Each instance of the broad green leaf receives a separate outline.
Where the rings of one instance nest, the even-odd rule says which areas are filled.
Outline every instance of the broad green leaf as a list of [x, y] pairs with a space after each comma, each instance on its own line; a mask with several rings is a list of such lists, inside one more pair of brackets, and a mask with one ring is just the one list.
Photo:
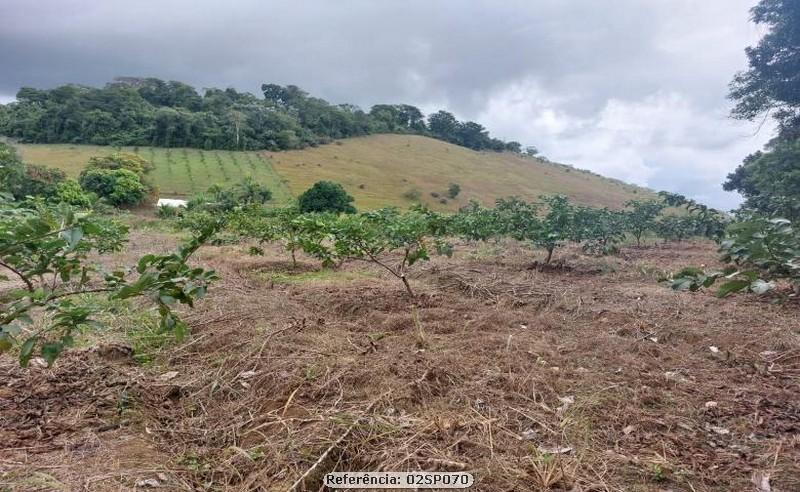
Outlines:
[[748, 280], [731, 280], [721, 285], [717, 293], [717, 297], [725, 297], [733, 293], [738, 292], [745, 289], [749, 287], [750, 283]]
[[8, 333], [0, 333], [0, 353], [4, 353], [13, 347], [13, 341], [11, 337]]
[[21, 367], [27, 367], [30, 360], [33, 354], [33, 350], [38, 340], [38, 336], [32, 336], [23, 343], [21, 347], [19, 357]]

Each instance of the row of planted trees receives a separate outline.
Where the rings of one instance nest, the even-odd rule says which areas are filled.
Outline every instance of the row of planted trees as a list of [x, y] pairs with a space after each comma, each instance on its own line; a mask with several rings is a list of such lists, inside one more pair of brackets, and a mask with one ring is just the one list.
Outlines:
[[295, 265], [299, 251], [320, 260], [324, 266], [337, 266], [350, 261], [366, 261], [381, 266], [401, 281], [409, 294], [414, 295], [406, 275], [410, 267], [433, 254], [451, 255], [453, 248], [450, 240], [456, 238], [478, 241], [512, 238], [544, 251], [543, 264], [550, 264], [558, 248], [570, 242], [580, 243], [586, 253], [602, 255], [615, 253], [625, 237], [633, 237], [639, 246], [645, 237], [658, 236], [674, 241], [696, 236], [720, 239], [726, 218], [720, 213], [700, 213], [694, 209], [679, 213], [673, 208], [665, 215], [666, 208], [676, 205], [676, 196], [665, 196], [664, 200], [630, 201], [624, 211], [575, 205], [563, 196], [546, 196], [533, 203], [516, 197], [497, 200], [494, 208], [487, 208], [474, 201], [454, 214], [439, 213], [418, 205], [405, 212], [390, 208], [358, 213], [303, 212], [303, 207], [270, 208], [259, 202], [251, 201], [242, 206], [219, 209], [217, 201], [211, 200], [204, 206], [196, 206], [180, 220], [189, 229], [201, 226], [206, 221], [219, 219], [221, 211], [226, 218], [227, 232], [257, 240], [260, 245], [250, 249], [253, 254], [263, 253], [262, 244], [275, 242], [283, 244]]

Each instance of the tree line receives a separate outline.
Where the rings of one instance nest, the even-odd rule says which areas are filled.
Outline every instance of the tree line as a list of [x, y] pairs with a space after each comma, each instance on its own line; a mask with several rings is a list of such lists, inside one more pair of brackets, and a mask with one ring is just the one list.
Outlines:
[[735, 75], [730, 84], [729, 98], [735, 103], [732, 118], [762, 122], [771, 117], [777, 123], [777, 132], [765, 148], [746, 157], [741, 165], [729, 175], [723, 186], [726, 191], [738, 191], [746, 199], [736, 212], [736, 221], [728, 226], [726, 236], [720, 246], [721, 260], [725, 268], [710, 270], [700, 267], [687, 267], [669, 278], [674, 289], [696, 291], [719, 283], [718, 296], [726, 296], [738, 292], [750, 292], [761, 295], [769, 294], [777, 299], [795, 299], [800, 293], [800, 232], [794, 225], [800, 218], [800, 28], [800, 2], [780, 0], [761, 0], [751, 11], [751, 19], [766, 32], [756, 46], [745, 48], [749, 67]]
[[[580, 244], [586, 253], [594, 255], [615, 254], [626, 237], [634, 238], [639, 247], [645, 238], [659, 237], [665, 240], [681, 241], [693, 237], [705, 237], [719, 241], [724, 233], [727, 216], [676, 194], [662, 193], [661, 199], [629, 201], [623, 210], [588, 207], [572, 203], [564, 196], [542, 196], [537, 202], [515, 197], [498, 199], [493, 207], [486, 207], [474, 201], [453, 214], [436, 212], [417, 204], [407, 211], [390, 208], [359, 212], [351, 205], [352, 199], [339, 184], [320, 181], [300, 196], [296, 204], [285, 207], [268, 207], [268, 195], [257, 195], [264, 199], [241, 198], [237, 201], [219, 199], [220, 195], [229, 192], [215, 188], [189, 202], [188, 210], [180, 214], [178, 224], [189, 231], [203, 228], [204, 224], [224, 222], [226, 232], [237, 238], [256, 239], [260, 245], [250, 248], [253, 254], [263, 254], [260, 243], [281, 243], [296, 266], [298, 251], [321, 260], [323, 266], [338, 266], [344, 262], [357, 260], [375, 263], [402, 281], [408, 294], [414, 295], [405, 273], [415, 264], [429, 259], [431, 254], [452, 254], [453, 247], [450, 241], [455, 237], [470, 241], [485, 241], [511, 238], [545, 252], [541, 265], [550, 265], [558, 248], [570, 242]], [[399, 262], [386, 258], [388, 252], [400, 256]], [[683, 213], [675, 208], [685, 206]]]
[[278, 150], [297, 149], [327, 143], [336, 139], [383, 133], [396, 133], [424, 135], [476, 150], [521, 152], [519, 142], [507, 142], [491, 137], [483, 126], [473, 121], [459, 121], [453, 114], [442, 110], [426, 116], [415, 106], [404, 104], [377, 104], [367, 112], [352, 104], [333, 104], [311, 95], [294, 85], [263, 84], [261, 96], [232, 89], [207, 88], [201, 93], [188, 84], [151, 78], [121, 77], [101, 88], [68, 84], [52, 89], [21, 88], [16, 95], [16, 101], [0, 107], [0, 134], [31, 143], [63, 143], [126, 146], [185, 147], [234, 150]]

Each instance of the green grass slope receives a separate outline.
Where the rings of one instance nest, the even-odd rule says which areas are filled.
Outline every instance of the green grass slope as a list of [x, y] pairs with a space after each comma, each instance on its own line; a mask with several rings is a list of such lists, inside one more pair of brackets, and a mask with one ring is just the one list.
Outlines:
[[206, 151], [198, 149], [178, 148], [130, 147], [116, 148], [88, 145], [50, 144], [14, 144], [23, 158], [27, 162], [60, 168], [72, 177], [77, 177], [84, 168], [91, 157], [105, 154], [118, 150], [135, 153], [153, 163], [154, 168], [149, 176], [158, 188], [159, 197], [184, 198], [203, 191], [213, 184], [233, 184], [248, 176], [268, 186], [273, 191], [274, 202], [280, 204], [289, 201], [292, 196], [287, 186], [277, 174], [263, 154], [255, 152], [238, 152], [219, 150]]
[[[27, 162], [60, 168], [76, 178], [91, 157], [119, 150], [136, 153], [155, 164], [151, 176], [162, 197], [186, 197], [205, 190], [213, 184], [233, 184], [248, 175], [271, 188], [275, 204], [284, 204], [319, 180], [339, 181], [356, 199], [356, 206], [361, 209], [377, 208], [388, 205], [406, 207], [418, 200], [440, 210], [455, 210], [473, 198], [490, 206], [497, 198], [515, 195], [532, 200], [543, 194], [564, 194], [576, 202], [594, 206], [621, 207], [626, 200], [652, 197], [652, 191], [559, 164], [549, 163], [510, 153], [478, 152], [430, 138], [407, 135], [375, 135], [344, 140], [328, 145], [296, 151], [276, 152], [240, 152], [178, 148], [130, 147], [119, 149], [99, 146], [59, 144], [14, 144]], [[451, 182], [461, 185], [461, 195], [441, 203]]]
[[[421, 201], [436, 208], [453, 210], [473, 199], [492, 205], [497, 198], [515, 195], [532, 200], [543, 194], [562, 194], [579, 203], [595, 206], [621, 207], [627, 200], [653, 196], [649, 190], [559, 164], [545, 162], [511, 153], [479, 152], [426, 137], [407, 135], [375, 135], [339, 141], [334, 144], [304, 150], [266, 153], [278, 173], [285, 179], [293, 193], [298, 194], [318, 180], [339, 181], [356, 199], [356, 207], [372, 208], [388, 205], [408, 206], [415, 200], [405, 197], [417, 191]], [[444, 196], [450, 182], [461, 185], [461, 195], [443, 205], [431, 192]]]

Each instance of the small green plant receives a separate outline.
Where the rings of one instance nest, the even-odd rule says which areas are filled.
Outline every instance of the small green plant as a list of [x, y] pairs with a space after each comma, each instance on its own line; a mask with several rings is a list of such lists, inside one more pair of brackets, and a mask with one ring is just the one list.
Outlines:
[[[186, 264], [190, 257], [215, 231], [211, 228], [204, 230], [172, 254], [143, 256], [132, 269], [121, 269], [105, 272], [89, 262], [90, 255], [112, 252], [121, 248], [127, 232], [126, 227], [116, 222], [98, 218], [89, 213], [79, 213], [63, 204], [55, 208], [39, 202], [32, 205], [20, 205], [13, 202], [2, 202], [0, 206], [0, 268], [8, 273], [2, 279], [15, 278], [22, 286], [10, 289], [0, 299], [0, 353], [19, 347], [19, 362], [25, 367], [36, 352], [51, 365], [61, 352], [74, 344], [74, 332], [85, 326], [96, 324], [97, 306], [80, 302], [86, 294], [104, 294], [117, 301], [137, 297], [149, 299], [157, 309], [162, 330], [172, 332], [180, 339], [186, 331], [186, 326], [172, 309], [177, 304], [191, 305], [205, 295], [208, 285], [217, 278], [214, 272]], [[130, 279], [132, 271], [138, 276]]]
[[[383, 209], [352, 216], [340, 216], [329, 228], [333, 248], [320, 248], [324, 262], [331, 263], [335, 261], [359, 260], [372, 262], [382, 267], [402, 282], [408, 294], [413, 297], [414, 293], [407, 279], [408, 269], [419, 261], [427, 261], [431, 252], [448, 256], [452, 255], [452, 246], [439, 237], [439, 215], [420, 207], [404, 213], [391, 208]], [[392, 264], [381, 257], [391, 251], [399, 251], [402, 257], [400, 263]]]
[[626, 221], [627, 231], [633, 235], [637, 243], [637, 247], [641, 247], [641, 240], [644, 234], [649, 231], [654, 231], [657, 227], [656, 219], [665, 207], [665, 204], [657, 201], [646, 201], [632, 200], [625, 203], [629, 210], [626, 211]]
[[411, 188], [403, 193], [403, 197], [407, 200], [417, 202], [421, 197], [421, 192], [415, 188]]
[[454, 199], [460, 194], [461, 190], [461, 188], [459, 184], [455, 183], [450, 183], [449, 187], [448, 188], [447, 195], [450, 199]]
[[782, 219], [753, 218], [731, 224], [728, 228], [728, 238], [722, 241], [720, 246], [721, 260], [729, 266], [723, 270], [708, 272], [699, 268], [686, 268], [665, 279], [670, 282], [672, 289], [695, 291], [713, 286], [717, 281], [723, 281], [717, 292], [717, 296], [724, 297], [737, 292], [750, 292], [761, 295], [774, 290], [779, 281], [787, 282], [792, 288], [795, 296], [800, 290], [800, 237], [789, 220]]

